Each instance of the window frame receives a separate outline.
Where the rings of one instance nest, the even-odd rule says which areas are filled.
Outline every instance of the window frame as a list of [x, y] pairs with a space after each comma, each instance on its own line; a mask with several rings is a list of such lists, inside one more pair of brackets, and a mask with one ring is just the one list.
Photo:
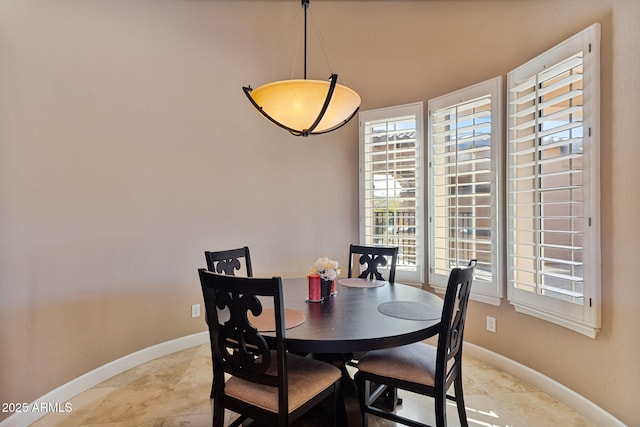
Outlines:
[[[504, 296], [504, 282], [503, 278], [504, 264], [504, 235], [503, 204], [502, 200], [503, 188], [502, 182], [503, 170], [502, 154], [503, 138], [502, 113], [503, 97], [502, 89], [503, 84], [503, 77], [499, 76], [480, 83], [428, 100], [428, 165], [429, 193], [428, 197], [429, 215], [428, 223], [429, 229], [428, 253], [429, 267], [429, 284], [439, 293], [445, 293], [449, 271], [438, 273], [434, 267], [436, 263], [436, 240], [437, 236], [435, 216], [434, 210], [436, 206], [434, 189], [436, 184], [434, 173], [434, 114], [438, 111], [455, 108], [482, 98], [489, 98], [491, 115], [490, 173], [491, 197], [491, 279], [482, 281], [476, 273], [470, 296], [472, 300], [499, 306]], [[459, 266], [468, 261], [459, 259]]]
[[424, 282], [425, 258], [424, 243], [425, 239], [424, 228], [424, 114], [423, 101], [412, 103], [359, 112], [359, 237], [360, 245], [373, 245], [367, 239], [367, 216], [366, 193], [371, 190], [367, 188], [366, 165], [365, 135], [367, 123], [374, 122], [388, 121], [392, 122], [399, 118], [410, 116], [415, 116], [415, 198], [416, 202], [415, 211], [415, 258], [416, 262], [415, 269], [407, 269], [398, 261], [396, 268], [396, 281], [421, 286]]
[[[594, 24], [510, 72], [507, 76], [508, 107], [507, 144], [507, 264], [508, 278], [507, 282], [508, 298], [517, 311], [549, 321], [595, 339], [601, 325], [600, 222], [600, 198], [599, 194], [600, 178], [600, 108], [600, 24]], [[515, 169], [523, 167], [513, 159], [523, 151], [514, 151], [514, 146], [518, 141], [516, 137], [517, 124], [516, 117], [517, 87], [527, 79], [536, 78], [548, 69], [576, 55], [583, 53], [582, 100], [582, 152], [581, 161], [582, 191], [583, 244], [583, 282], [582, 305], [543, 294], [541, 290], [533, 292], [517, 288], [515, 284], [516, 255], [525, 256], [513, 249], [519, 244], [523, 245], [532, 243], [516, 239], [515, 216]], [[536, 252], [533, 254], [536, 289], [542, 288], [540, 264], [545, 259]], [[538, 136], [538, 130], [534, 127], [535, 154], [541, 151], [542, 136]], [[535, 201], [543, 193], [533, 178]], [[544, 218], [543, 214], [533, 215], [533, 224], [537, 223], [536, 219]], [[536, 228], [533, 233], [544, 233], [547, 228]], [[537, 113], [544, 108], [535, 103]], [[534, 86], [537, 95], [539, 84]], [[576, 214], [571, 219], [580, 217]], [[536, 114], [535, 123], [539, 120]], [[577, 199], [571, 198], [570, 203]]]

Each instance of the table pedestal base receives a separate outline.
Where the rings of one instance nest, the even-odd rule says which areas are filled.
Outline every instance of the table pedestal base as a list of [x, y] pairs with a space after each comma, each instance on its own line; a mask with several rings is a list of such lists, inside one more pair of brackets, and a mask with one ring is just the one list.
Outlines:
[[352, 358], [352, 354], [332, 353], [312, 353], [311, 357], [315, 359], [330, 363], [340, 369], [342, 373], [342, 377], [340, 385], [341, 395], [336, 413], [338, 426], [362, 427], [362, 414], [357, 394], [357, 388], [347, 369], [347, 364]]

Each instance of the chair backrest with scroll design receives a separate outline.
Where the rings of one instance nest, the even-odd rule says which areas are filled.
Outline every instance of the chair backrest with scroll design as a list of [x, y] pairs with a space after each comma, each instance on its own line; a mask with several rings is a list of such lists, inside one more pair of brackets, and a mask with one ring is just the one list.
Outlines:
[[395, 282], [395, 276], [398, 251], [398, 247], [379, 247], [355, 245], [351, 244], [349, 254], [348, 277], [352, 278], [352, 269], [355, 255], [360, 266], [366, 264], [367, 268], [358, 275], [359, 278], [366, 278], [378, 280], [386, 280], [378, 270], [378, 267], [388, 267], [389, 270], [388, 281], [392, 283]]
[[215, 251], [205, 251], [205, 256], [208, 270], [219, 274], [234, 275], [236, 271], [240, 271], [242, 267], [241, 259], [244, 259], [244, 265], [247, 278], [253, 276], [249, 247], [245, 246], [244, 247], [235, 249]]

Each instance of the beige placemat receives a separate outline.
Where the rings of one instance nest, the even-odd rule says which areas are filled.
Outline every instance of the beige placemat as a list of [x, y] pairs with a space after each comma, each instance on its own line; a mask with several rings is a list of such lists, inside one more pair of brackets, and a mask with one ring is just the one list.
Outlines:
[[345, 278], [343, 279], [339, 279], [338, 282], [340, 285], [350, 287], [358, 287], [365, 288], [378, 287], [383, 286], [389, 282], [377, 280], [373, 280], [362, 278]]
[[[267, 308], [258, 316], [253, 316], [250, 312], [248, 315], [249, 322], [260, 332], [271, 332], [275, 331], [275, 319], [274, 310], [271, 308]], [[305, 315], [299, 311], [291, 309], [284, 309], [285, 321], [285, 328], [288, 329], [298, 326], [305, 321]]]

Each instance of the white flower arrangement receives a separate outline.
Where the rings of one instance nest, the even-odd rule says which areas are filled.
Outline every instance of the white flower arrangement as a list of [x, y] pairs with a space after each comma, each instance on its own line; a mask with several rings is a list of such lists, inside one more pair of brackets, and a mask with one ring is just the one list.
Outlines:
[[312, 267], [310, 274], [316, 274], [320, 275], [321, 279], [330, 281], [335, 280], [338, 275], [340, 274], [341, 270], [337, 261], [331, 260], [327, 257], [323, 257], [317, 259]]

